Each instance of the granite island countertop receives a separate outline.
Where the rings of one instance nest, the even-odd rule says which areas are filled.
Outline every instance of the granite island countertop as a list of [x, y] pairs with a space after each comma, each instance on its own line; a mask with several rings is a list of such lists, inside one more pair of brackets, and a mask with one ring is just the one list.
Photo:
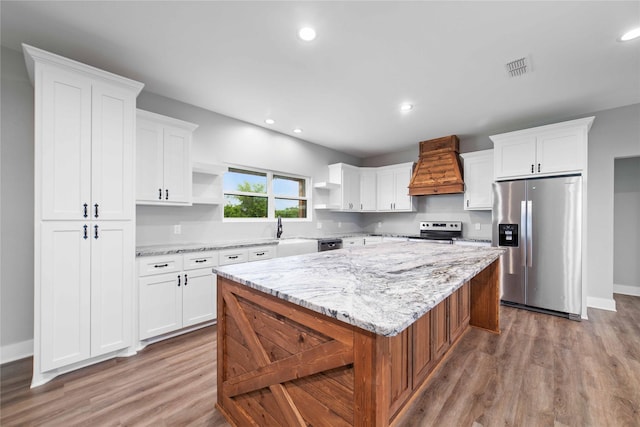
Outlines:
[[220, 276], [328, 316], [383, 336], [394, 336], [406, 328], [497, 259], [505, 250], [492, 247], [472, 247], [408, 241], [351, 248], [214, 268], [214, 272]]

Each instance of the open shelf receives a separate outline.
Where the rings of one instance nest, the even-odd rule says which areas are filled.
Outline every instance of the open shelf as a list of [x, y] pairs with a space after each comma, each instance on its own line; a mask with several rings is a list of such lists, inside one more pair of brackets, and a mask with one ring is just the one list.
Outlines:
[[217, 205], [222, 204], [222, 179], [223, 175], [229, 168], [223, 165], [198, 162], [192, 162], [192, 204], [209, 205]]
[[314, 204], [313, 207], [314, 209], [319, 210], [336, 210], [340, 209], [340, 206], [339, 205], [321, 204]]
[[218, 176], [221, 175], [228, 170], [228, 167], [221, 165], [215, 164], [211, 164], [199, 162], [192, 162], [192, 172], [200, 174], [214, 175]]
[[319, 183], [315, 183], [313, 187], [316, 189], [326, 190], [339, 189], [341, 185], [337, 183], [327, 182], [317, 182]]

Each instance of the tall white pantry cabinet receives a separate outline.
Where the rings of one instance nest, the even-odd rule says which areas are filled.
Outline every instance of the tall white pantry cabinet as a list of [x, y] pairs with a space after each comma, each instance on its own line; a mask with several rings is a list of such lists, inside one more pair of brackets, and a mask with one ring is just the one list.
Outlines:
[[134, 284], [135, 280], [135, 132], [136, 98], [144, 85], [27, 45], [23, 45], [27, 69], [35, 90], [35, 105], [34, 320], [34, 364], [32, 386], [43, 384], [59, 374], [129, 352], [132, 345]]

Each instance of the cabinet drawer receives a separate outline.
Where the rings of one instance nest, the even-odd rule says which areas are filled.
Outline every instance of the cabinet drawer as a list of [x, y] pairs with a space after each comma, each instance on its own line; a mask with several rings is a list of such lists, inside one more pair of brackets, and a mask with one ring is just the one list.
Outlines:
[[199, 252], [187, 253], [183, 254], [183, 265], [184, 270], [190, 270], [211, 267], [218, 265], [218, 252], [212, 251], [207, 251], [205, 252]]
[[219, 265], [227, 265], [246, 262], [248, 261], [248, 252], [246, 248], [236, 248], [234, 249], [224, 250], [219, 252]]
[[182, 255], [166, 255], [164, 256], [142, 257], [138, 258], [138, 273], [139, 277], [168, 273], [178, 272], [182, 271]]
[[252, 247], [248, 249], [249, 255], [249, 261], [255, 261], [274, 258], [275, 252], [275, 246], [263, 246], [261, 247]]
[[362, 237], [355, 237], [351, 238], [344, 238], [342, 239], [343, 245], [344, 248], [352, 246], [363, 246], [364, 244], [364, 238]]

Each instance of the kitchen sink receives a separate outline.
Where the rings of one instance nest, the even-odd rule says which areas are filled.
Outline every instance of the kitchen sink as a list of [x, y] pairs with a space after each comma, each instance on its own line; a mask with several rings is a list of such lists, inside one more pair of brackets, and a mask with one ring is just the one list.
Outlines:
[[279, 240], [277, 247], [277, 257], [281, 257], [298, 255], [317, 252], [318, 247], [318, 243], [316, 239], [292, 238], [290, 239], [285, 239]]

